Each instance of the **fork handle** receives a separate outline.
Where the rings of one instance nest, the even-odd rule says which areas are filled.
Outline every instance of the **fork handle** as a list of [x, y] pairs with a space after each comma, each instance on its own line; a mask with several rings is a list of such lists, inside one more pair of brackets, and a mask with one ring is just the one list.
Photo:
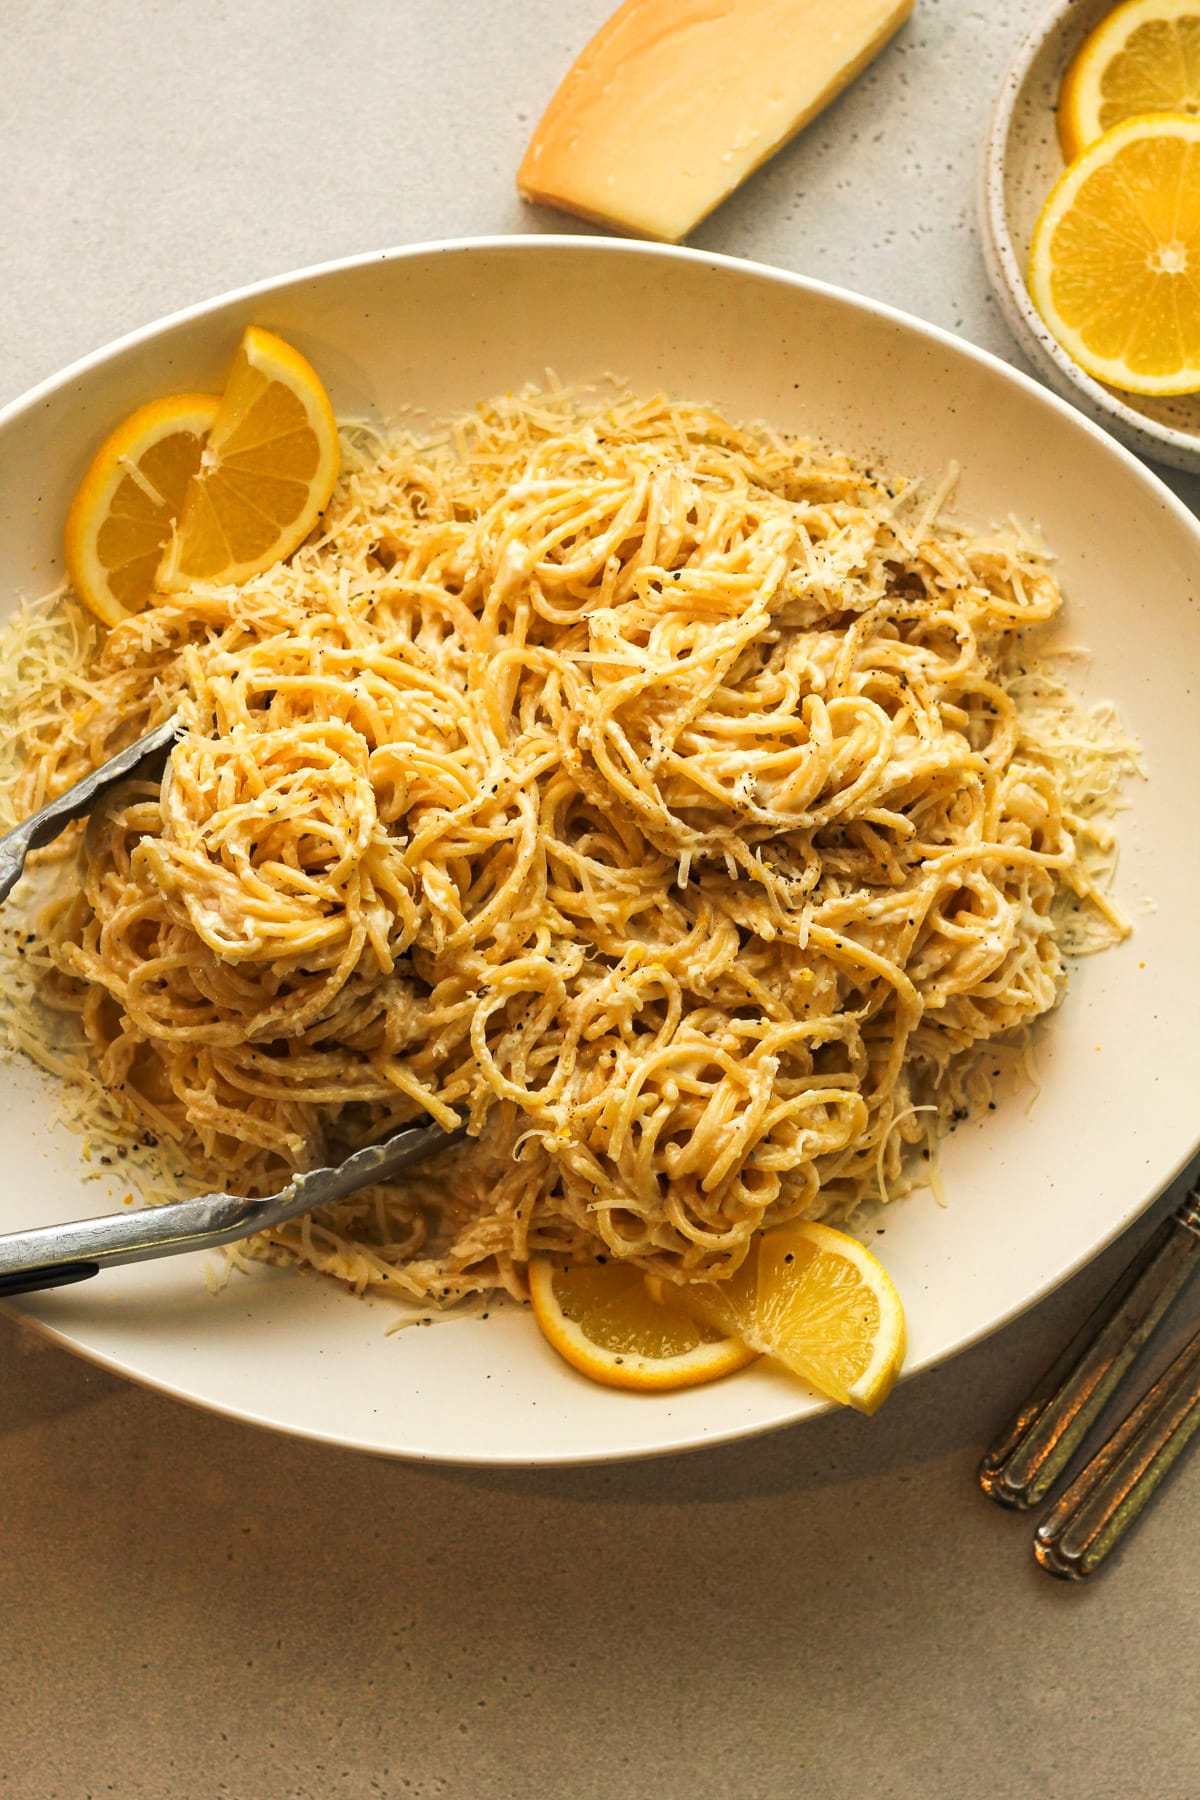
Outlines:
[[1079, 1582], [1094, 1573], [1133, 1525], [1200, 1425], [1200, 1337], [1198, 1333], [1064, 1492], [1035, 1533], [1034, 1552], [1041, 1567], [1057, 1578]]
[[1125, 1373], [1200, 1263], [1200, 1191], [1195, 1188], [1145, 1245], [985, 1455], [978, 1470], [981, 1488], [998, 1504], [1025, 1511], [1039, 1503], [1055, 1483]]

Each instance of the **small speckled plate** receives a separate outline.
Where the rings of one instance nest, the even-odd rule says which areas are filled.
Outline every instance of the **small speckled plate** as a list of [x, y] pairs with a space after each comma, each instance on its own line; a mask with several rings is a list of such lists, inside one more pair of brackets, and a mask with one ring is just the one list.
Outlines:
[[981, 173], [980, 208], [983, 247], [989, 275], [1007, 322], [1032, 364], [1053, 388], [1138, 453], [1182, 470], [1200, 472], [1200, 394], [1166, 397], [1146, 397], [1118, 392], [1088, 375], [1064, 351], [1045, 326], [1027, 291], [1026, 273], [1033, 232], [1043, 204], [1065, 166], [1057, 138], [1055, 109], [1062, 76], [1085, 37], [1113, 7], [1117, 0], [1060, 0], [1022, 43], [1002, 83], [992, 114]]
[[[617, 371], [640, 393], [664, 390], [853, 450], [880, 466], [937, 481], [958, 462], [957, 513], [980, 526], [1012, 514], [1045, 532], [1069, 603], [1067, 632], [1090, 651], [1089, 693], [1114, 698], [1143, 745], [1151, 779], [1132, 783], [1121, 819], [1118, 897], [1136, 923], [1129, 942], [1079, 964], [1042, 1040], [1037, 1102], [1020, 1093], [956, 1129], [941, 1158], [947, 1205], [923, 1189], [871, 1222], [872, 1237], [906, 1303], [910, 1373], [945, 1359], [1046, 1293], [1134, 1219], [1193, 1154], [1200, 1134], [1195, 1035], [1200, 1011], [1200, 835], [1193, 828], [1200, 772], [1195, 690], [1200, 670], [1200, 524], [1141, 462], [1045, 388], [964, 342], [885, 307], [789, 274], [698, 252], [598, 238], [543, 236], [421, 246], [325, 266], [241, 291], [149, 327], [70, 368], [0, 414], [0, 614], [61, 579], [62, 518], [97, 440], [134, 406], [166, 391], [214, 391], [248, 322], [279, 331], [320, 369], [339, 417], [392, 417], [407, 407], [445, 418], [553, 370], [570, 383]], [[670, 1395], [631, 1394], [596, 1386], [558, 1359], [520, 1306], [389, 1334], [396, 1308], [301, 1272], [270, 1268], [209, 1294], [200, 1256], [122, 1266], [83, 1284], [7, 1303], [19, 1315], [95, 1361], [192, 1402], [275, 1429], [379, 1453], [466, 1463], [568, 1463], [647, 1455], [733, 1439], [814, 1416], [824, 1403], [789, 1375], [762, 1362], [722, 1382]], [[78, 1140], [59, 1124], [56, 1084], [20, 1060], [0, 1072], [0, 1231], [115, 1210], [132, 1172], [84, 1165]]]

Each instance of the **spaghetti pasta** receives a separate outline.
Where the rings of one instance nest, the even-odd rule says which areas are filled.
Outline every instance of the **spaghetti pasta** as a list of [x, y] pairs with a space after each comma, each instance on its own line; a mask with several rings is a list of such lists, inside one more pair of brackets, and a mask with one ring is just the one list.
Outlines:
[[903, 1186], [913, 1146], [931, 1144], [970, 1091], [980, 1052], [1053, 1008], [1063, 981], [1061, 908], [1099, 903], [1113, 935], [1126, 929], [1089, 875], [1089, 850], [1110, 851], [1099, 799], [1072, 785], [1059, 705], [1050, 749], [1029, 724], [1021, 634], [1055, 616], [1061, 600], [1044, 558], [1014, 533], [971, 534], [946, 520], [942, 500], [885, 483], [850, 460], [686, 404], [528, 394], [490, 403], [436, 444], [350, 431], [342, 480], [320, 531], [287, 563], [243, 585], [164, 596], [95, 645], [77, 632], [76, 664], [19, 726], [11, 804], [25, 811], [176, 710], [186, 727], [161, 784], [129, 785], [95, 815], [35, 929], [54, 972], [41, 997], [82, 1033], [90, 1066], [118, 1115], [178, 1145], [195, 1180], [257, 1192], [425, 1111], [444, 1122], [465, 1111], [472, 1138], [405, 1186], [375, 1190], [256, 1247], [425, 1300], [522, 1285], [534, 1250], [626, 1257], [675, 1280], [732, 1270], [756, 1230], [795, 1217], [840, 1217]]

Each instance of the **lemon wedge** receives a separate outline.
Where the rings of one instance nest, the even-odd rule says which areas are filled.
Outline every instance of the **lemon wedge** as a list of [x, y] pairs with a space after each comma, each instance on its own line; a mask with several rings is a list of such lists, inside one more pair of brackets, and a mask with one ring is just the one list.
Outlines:
[[340, 466], [336, 421], [324, 386], [308, 361], [282, 338], [258, 327], [248, 328], [238, 350], [198, 468], [187, 485], [178, 519], [157, 572], [157, 585], [170, 592], [200, 582], [223, 584], [243, 582], [290, 555], [310, 532], [330, 498]]
[[574, 1264], [544, 1254], [531, 1259], [528, 1276], [534, 1316], [546, 1340], [573, 1368], [607, 1386], [640, 1391], [665, 1391], [698, 1385], [740, 1369], [756, 1358], [758, 1352], [693, 1316], [669, 1300], [663, 1305], [651, 1298], [640, 1270], [621, 1263]]
[[872, 1414], [889, 1395], [905, 1358], [906, 1340], [905, 1312], [895, 1285], [879, 1261], [854, 1237], [819, 1223], [803, 1222], [766, 1232], [754, 1244], [738, 1272], [729, 1281], [698, 1283], [678, 1289], [678, 1303], [711, 1325], [783, 1364], [831, 1399]]
[[1200, 390], [1200, 117], [1158, 114], [1128, 120], [1108, 131], [1073, 163], [1051, 192], [1035, 228], [1028, 271], [1030, 295], [1054, 337], [1085, 371], [1114, 387], [1145, 395], [1172, 395]]
[[1128, 0], [1108, 14], [1086, 39], [1069, 66], [1061, 87], [1057, 112], [1058, 131], [1064, 158], [1069, 162], [1111, 128], [1129, 118], [1152, 113], [1200, 114], [1200, 0]]
[[65, 554], [68, 577], [77, 595], [103, 623], [112, 626], [143, 609], [154, 586], [156, 572], [189, 484], [199, 469], [203, 446], [221, 405], [218, 396], [182, 394], [161, 398], [137, 409], [104, 440], [89, 466], [70, 506], [65, 529]]

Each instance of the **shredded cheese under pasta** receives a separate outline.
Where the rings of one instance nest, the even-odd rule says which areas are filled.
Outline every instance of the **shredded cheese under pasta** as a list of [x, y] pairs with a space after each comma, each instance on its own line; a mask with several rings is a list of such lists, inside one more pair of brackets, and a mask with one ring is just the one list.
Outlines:
[[1061, 599], [1043, 556], [1016, 532], [970, 533], [945, 518], [944, 497], [891, 486], [851, 461], [681, 403], [529, 393], [490, 403], [435, 443], [350, 430], [343, 477], [320, 531], [287, 563], [244, 585], [169, 595], [102, 638], [68, 598], [21, 616], [4, 657], [0, 776], [10, 819], [24, 814], [174, 711], [186, 726], [162, 783], [130, 784], [41, 860], [50, 900], [7, 926], [26, 976], [8, 983], [8, 1039], [89, 1088], [89, 1121], [159, 1145], [186, 1182], [258, 1193], [420, 1115], [469, 1117], [470, 1140], [410, 1178], [289, 1226], [253, 1248], [427, 1301], [522, 1284], [533, 1251], [629, 1257], [673, 1280], [729, 1272], [757, 1229], [800, 1216], [839, 1218], [909, 1186], [911, 1157], [982, 1091], [984, 1064], [1060, 997], [1064, 953], [1127, 930], [1105, 893], [1114, 855], [1107, 818], [1136, 753], [1111, 724], [1025, 662], [1024, 633], [1055, 616]]

